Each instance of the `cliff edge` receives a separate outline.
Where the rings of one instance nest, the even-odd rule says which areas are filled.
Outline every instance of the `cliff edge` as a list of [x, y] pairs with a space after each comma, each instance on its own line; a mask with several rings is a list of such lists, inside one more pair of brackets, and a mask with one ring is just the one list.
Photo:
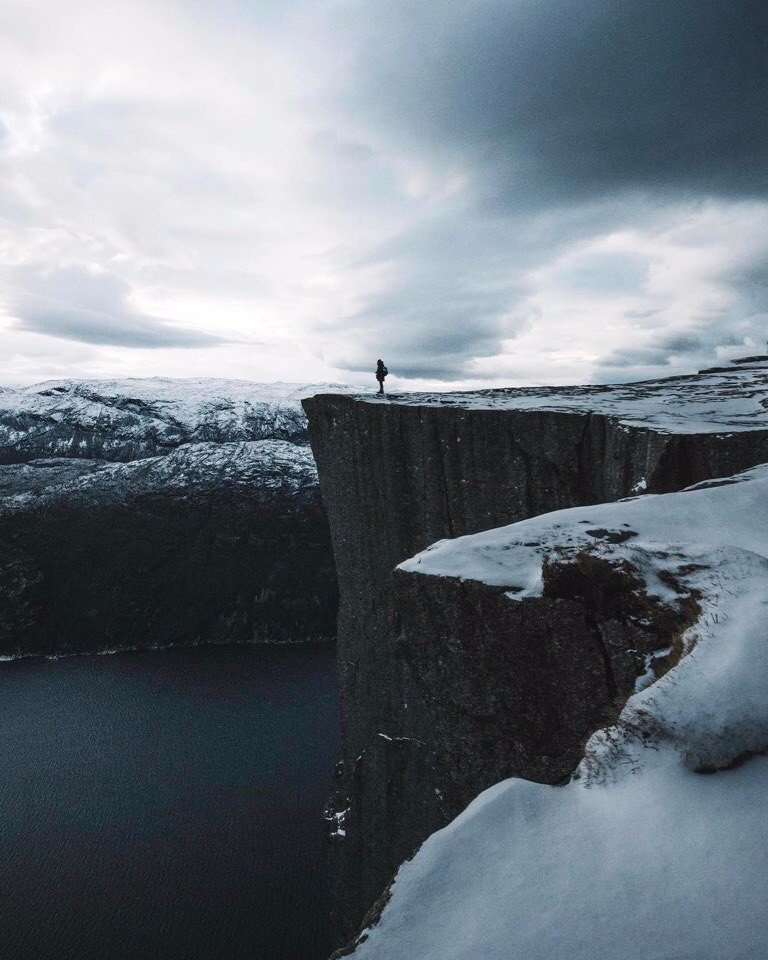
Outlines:
[[[629, 610], [590, 609], [578, 615], [578, 600], [565, 577], [551, 584], [550, 604], [503, 614], [526, 639], [514, 670], [524, 665], [546, 696], [529, 696], [524, 704], [491, 678], [498, 654], [489, 638], [477, 638], [479, 655], [461, 690], [453, 689], [449, 696], [487, 699], [483, 722], [456, 738], [455, 757], [443, 750], [447, 716], [425, 694], [425, 676], [454, 674], [451, 651], [438, 645], [429, 656], [413, 656], [428, 623], [450, 625], [471, 607], [499, 605], [498, 597], [471, 586], [453, 612], [438, 592], [408, 605], [408, 591], [422, 590], [393, 572], [400, 563], [439, 540], [464, 536], [555, 510], [615, 500], [643, 492], [668, 492], [768, 461], [768, 357], [690, 376], [630, 385], [488, 391], [387, 397], [318, 395], [303, 402], [329, 520], [340, 589], [338, 643], [344, 746], [337, 791], [328, 812], [336, 849], [340, 937], [352, 935], [397, 868], [428, 835], [446, 824], [480, 790], [513, 773], [546, 783], [562, 782], [577, 765], [583, 741], [617, 700], [626, 695], [644, 666], [644, 657], [668, 640], [663, 623], [644, 631]], [[515, 722], [517, 767], [511, 767], [499, 744]]]

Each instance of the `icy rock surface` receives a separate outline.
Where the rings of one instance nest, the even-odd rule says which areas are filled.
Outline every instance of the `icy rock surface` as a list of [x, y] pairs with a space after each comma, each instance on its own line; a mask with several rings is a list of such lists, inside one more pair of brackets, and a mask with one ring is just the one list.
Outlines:
[[544, 564], [589, 554], [632, 570], [659, 604], [675, 606], [695, 598], [699, 614], [680, 638], [679, 662], [657, 680], [650, 669], [626, 704], [616, 724], [596, 731], [571, 782], [558, 788], [511, 778], [484, 792], [446, 828], [430, 836], [413, 859], [401, 866], [379, 918], [362, 935], [353, 956], [381, 960], [545, 960], [566, 956], [572, 960], [748, 960], [764, 956], [768, 936], [765, 805], [768, 794], [768, 552], [768, 465], [728, 479], [703, 483], [682, 492], [560, 511], [491, 531], [437, 544], [403, 564], [402, 569], [430, 577], [457, 578], [505, 588], [514, 600], [541, 594]]
[[69, 458], [45, 458], [22, 463], [6, 465], [0, 465], [0, 498], [5, 498], [15, 494], [38, 493], [48, 487], [68, 482], [82, 476], [89, 475], [108, 466], [106, 461]]

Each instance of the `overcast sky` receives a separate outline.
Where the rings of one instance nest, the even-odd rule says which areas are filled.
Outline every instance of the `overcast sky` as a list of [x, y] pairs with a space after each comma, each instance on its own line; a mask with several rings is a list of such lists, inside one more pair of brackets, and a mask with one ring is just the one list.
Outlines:
[[259, 380], [365, 380], [382, 355], [399, 387], [625, 380], [691, 371], [720, 358], [763, 350], [768, 328], [768, 4], [763, 0], [211, 0], [0, 0], [0, 382], [25, 382], [63, 376], [228, 376]]

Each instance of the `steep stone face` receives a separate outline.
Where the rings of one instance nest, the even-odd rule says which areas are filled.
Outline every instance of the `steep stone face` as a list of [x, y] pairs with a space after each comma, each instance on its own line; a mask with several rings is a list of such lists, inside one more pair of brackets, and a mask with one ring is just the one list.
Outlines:
[[192, 444], [163, 457], [122, 464], [82, 461], [46, 461], [0, 468], [0, 488], [7, 494], [0, 502], [0, 655], [78, 652], [163, 644], [282, 642], [331, 639], [335, 633], [336, 585], [327, 525], [310, 450], [277, 440], [235, 444]]
[[548, 784], [564, 783], [581, 759], [585, 742], [594, 730], [616, 716], [655, 653], [657, 668], [666, 667], [674, 653], [675, 639], [697, 614], [696, 598], [689, 597], [682, 611], [668, 609], [648, 597], [639, 578], [632, 572], [585, 553], [577, 561], [552, 559], [546, 566], [541, 597], [518, 600], [509, 594], [509, 587], [397, 570], [394, 584], [395, 640], [399, 654], [408, 667], [426, 710], [424, 746], [428, 750], [433, 789], [439, 795], [446, 820], [454, 819], [482, 790], [512, 776]]
[[[317, 396], [304, 402], [330, 525], [340, 587], [338, 644], [344, 744], [343, 765], [329, 815], [336, 828], [339, 936], [351, 936], [398, 866], [428, 834], [444, 824], [487, 783], [516, 770], [551, 783], [566, 775], [578, 758], [580, 739], [637, 674], [637, 661], [627, 660], [627, 650], [643, 638], [621, 624], [607, 621], [597, 633], [593, 613], [585, 613], [571, 597], [559, 594], [512, 612], [500, 596], [469, 587], [443, 595], [439, 586], [418, 584], [393, 571], [396, 565], [435, 541], [481, 531], [560, 508], [617, 499], [641, 491], [668, 492], [707, 478], [727, 475], [768, 459], [768, 437], [762, 406], [753, 431], [718, 423], [681, 425], [672, 433], [649, 416], [642, 422], [600, 412], [601, 388], [592, 388], [590, 409], [534, 409], [531, 392], [410, 398], [377, 402], [345, 396]], [[476, 605], [492, 606], [499, 636], [474, 636], [468, 625], [460, 633], [459, 655], [450, 655], [451, 624], [475, 622], [468, 612]], [[521, 638], [515, 655], [505, 660], [497, 683], [492, 677], [500, 658], [499, 637], [508, 631]], [[556, 717], [552, 698], [522, 696], [527, 685], [563, 693], [568, 703]], [[487, 715], [435, 709], [452, 698], [458, 704], [486, 702]], [[542, 405], [566, 407], [566, 402], [548, 393]], [[509, 738], [514, 764], [499, 745]], [[507, 712], [522, 711], [522, 719], [503, 720]], [[522, 678], [510, 693], [508, 684], [515, 676]]]

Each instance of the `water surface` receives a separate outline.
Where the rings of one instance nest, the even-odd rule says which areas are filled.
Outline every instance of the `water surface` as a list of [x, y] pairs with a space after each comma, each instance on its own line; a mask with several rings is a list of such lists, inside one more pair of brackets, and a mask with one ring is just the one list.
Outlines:
[[299, 647], [218, 647], [0, 663], [0, 956], [5, 960], [298, 960], [322, 960], [329, 951], [326, 894], [322, 869], [321, 811], [339, 747], [337, 694], [332, 649], [308, 645]]

